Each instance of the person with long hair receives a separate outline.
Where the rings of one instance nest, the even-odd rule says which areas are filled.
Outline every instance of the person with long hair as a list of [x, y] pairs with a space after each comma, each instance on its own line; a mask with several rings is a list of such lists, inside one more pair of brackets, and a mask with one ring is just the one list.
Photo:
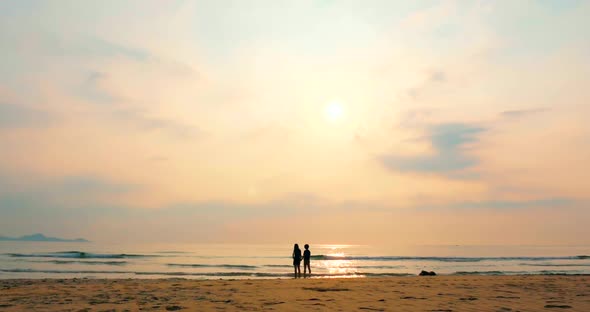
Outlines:
[[298, 245], [299, 244], [294, 244], [294, 248], [292, 256], [293, 260], [294, 270], [295, 278], [296, 278], [301, 275], [300, 266], [301, 261], [302, 257], [302, 253]]

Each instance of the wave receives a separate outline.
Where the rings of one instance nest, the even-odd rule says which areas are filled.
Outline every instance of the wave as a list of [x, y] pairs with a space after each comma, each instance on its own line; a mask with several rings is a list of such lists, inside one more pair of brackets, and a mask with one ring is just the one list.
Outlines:
[[[406, 266], [400, 265], [360, 265], [358, 266], [352, 265], [348, 267], [345, 268], [352, 269], [397, 269], [406, 268]], [[291, 268], [294, 266], [290, 265], [269, 264], [267, 265], [261, 265], [261, 267], [282, 268]], [[314, 266], [312, 261], [312, 267], [317, 269], [318, 267]]]
[[34, 262], [46, 263], [61, 264], [78, 264], [97, 265], [125, 265], [128, 263], [125, 261], [95, 261], [73, 260], [34, 260], [30, 262]]
[[182, 251], [159, 251], [156, 253], [167, 254], [190, 254], [190, 252]]
[[523, 274], [527, 273], [523, 271], [518, 272], [512, 271], [514, 272], [504, 271], [460, 271], [453, 273], [456, 275], [507, 275], [511, 274], [511, 273], [515, 275], [518, 274]]
[[176, 264], [170, 263], [172, 264], [167, 264], [168, 266], [175, 267], [182, 267], [199, 268], [203, 267], [204, 268], [228, 268], [243, 269], [250, 270], [258, 268], [257, 267], [257, 266], [248, 265], [244, 265], [222, 264]]
[[561, 264], [541, 263], [521, 263], [518, 265], [529, 266], [548, 267], [590, 267], [590, 264], [585, 263], [583, 264], [567, 263], [569, 264]]
[[[410, 256], [348, 256], [326, 255], [314, 255], [310, 258], [314, 260], [329, 260], [384, 261], [423, 261], [446, 262], [472, 262], [495, 261], [544, 261], [567, 260], [586, 260], [590, 259], [589, 255], [567, 256], [543, 257], [442, 257], [426, 256], [422, 257]], [[104, 254], [79, 251], [61, 251], [63, 252], [39, 253], [32, 253], [28, 254], [22, 253], [10, 253], [4, 254], [11, 257], [26, 258], [66, 258], [89, 259], [119, 259], [136, 258], [159, 257], [174, 257], [174, 254], [185, 254], [188, 252], [178, 251], [160, 251], [155, 254], [146, 254], [108, 253]], [[224, 259], [234, 258], [238, 259], [245, 258], [285, 259], [289, 257], [251, 257], [229, 256], [190, 256], [197, 258], [226, 258]]]
[[26, 258], [68, 258], [91, 259], [117, 259], [134, 258], [157, 257], [153, 255], [126, 254], [123, 253], [119, 254], [100, 254], [92, 253], [77, 251], [62, 251], [64, 252], [42, 253], [30, 254], [10, 253], [6, 254], [11, 257]]
[[61, 274], [119, 274], [134, 273], [129, 271], [95, 270], [58, 270], [42, 269], [44, 270], [36, 269], [21, 269], [17, 268], [15, 269], [0, 269], [0, 272], [9, 273], [38, 273]]
[[[198, 277], [246, 277], [269, 278], [293, 278], [293, 273], [279, 273], [257, 272], [205, 272], [201, 273], [193, 272], [158, 272], [136, 271], [124, 271], [88, 270], [74, 270], [20, 269], [0, 269], [0, 273], [34, 273], [57, 274], [126, 274], [144, 276], [166, 276], [175, 277], [179, 276]], [[414, 275], [416, 274], [398, 273], [333, 273], [335, 274], [326, 273], [324, 274], [316, 274], [312, 275], [313, 278], [364, 277], [376, 277], [399, 276], [405, 276]]]
[[[228, 277], [259, 278], [292, 278], [294, 274], [290, 273], [248, 272], [160, 272], [138, 271], [99, 270], [74, 270], [20, 269], [0, 269], [0, 273], [33, 273], [56, 274], [122, 274], [142, 276], [183, 277], [217, 277], [221, 278]], [[576, 271], [569, 271], [564, 271], [469, 271], [461, 271], [449, 275], [589, 275]], [[327, 273], [313, 274], [311, 278], [361, 278], [366, 277], [370, 278], [381, 277], [412, 276], [416, 276], [416, 274], [406, 273], [371, 273], [353, 272], [351, 273]]]
[[365, 266], [353, 266], [353, 268], [364, 269], [397, 269], [406, 268], [406, 266], [400, 265], [369, 265]]
[[586, 273], [581, 271], [573, 270], [544, 270], [540, 271], [458, 271], [450, 275], [589, 275]]
[[[292, 278], [294, 273], [286, 273], [288, 272], [281, 273], [259, 272], [198, 272], [200, 273], [194, 272], [133, 272], [134, 274], [139, 275], [171, 276], [184, 276], [207, 277], [247, 277], [270, 278], [279, 278], [283, 277]], [[364, 274], [355, 273], [333, 274], [325, 273], [327, 274], [315, 274], [312, 276], [316, 278], [327, 277], [365, 277]]]
[[583, 255], [577, 256], [546, 257], [425, 257], [403, 256], [343, 256], [321, 255], [315, 255], [310, 258], [317, 260], [348, 260], [371, 261], [427, 261], [450, 262], [471, 262], [494, 261], [541, 261], [564, 260], [581, 260], [590, 259], [590, 256]]

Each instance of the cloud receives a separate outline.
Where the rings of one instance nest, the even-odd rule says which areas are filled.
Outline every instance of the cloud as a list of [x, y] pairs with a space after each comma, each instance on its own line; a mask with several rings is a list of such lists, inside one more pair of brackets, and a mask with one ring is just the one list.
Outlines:
[[504, 111], [499, 114], [503, 117], [510, 118], [516, 118], [523, 117], [539, 113], [545, 112], [549, 110], [548, 108], [535, 108], [533, 109], [513, 110]]
[[53, 121], [53, 116], [47, 112], [27, 107], [23, 105], [18, 105], [0, 102], [0, 129], [5, 128], [26, 128], [45, 127]]
[[90, 71], [83, 82], [79, 89], [79, 95], [93, 102], [98, 103], [103, 103], [110, 104], [115, 102], [120, 99], [114, 95], [109, 92], [105, 91], [103, 85], [108, 77], [105, 73], [97, 71]]
[[461, 123], [447, 123], [437, 125], [430, 127], [427, 139], [434, 150], [433, 154], [410, 157], [395, 155], [384, 155], [379, 157], [379, 161], [387, 168], [391, 170], [406, 172], [435, 173], [441, 173], [448, 174], [472, 167], [478, 163], [477, 159], [466, 154], [465, 149], [468, 143], [478, 142], [478, 135], [486, 130], [485, 128]]
[[282, 217], [289, 217], [301, 214], [308, 214], [317, 213], [320, 207], [326, 209], [330, 208], [329, 204], [314, 194], [300, 193], [302, 194], [291, 194], [269, 201], [258, 203], [238, 203], [222, 201], [177, 203], [160, 208], [158, 213], [167, 214], [172, 214], [180, 216], [187, 216], [209, 218], [213, 218], [221, 222], [225, 222], [234, 220]]
[[[399, 216], [398, 220], [423, 224], [420, 216], [430, 215], [439, 216], [444, 219], [437, 220], [438, 226], [444, 226], [449, 220], [439, 214], [456, 215], [447, 211], [469, 210], [487, 216], [486, 209], [500, 209], [500, 213], [513, 214], [515, 209], [524, 208], [538, 209], [559, 207], [570, 208], [572, 201], [566, 198], [547, 198], [518, 201], [487, 201], [454, 203], [435, 206], [402, 207], [389, 204], [363, 201], [353, 202], [334, 202], [326, 201], [313, 194], [294, 194], [268, 201], [248, 204], [224, 201], [190, 202], [167, 204], [151, 209], [97, 202], [92, 200], [77, 204], [74, 210], [63, 205], [52, 196], [35, 200], [34, 193], [28, 193], [26, 197], [0, 197], [0, 213], [7, 217], [0, 221], [5, 234], [23, 234], [40, 231], [62, 235], [81, 236], [94, 240], [165, 241], [199, 242], [250, 239], [254, 237], [260, 241], [296, 239], [310, 230], [316, 230], [318, 240], [326, 240], [328, 236], [319, 235], [329, 227], [332, 237], [342, 237], [333, 233], [339, 231], [349, 239], [354, 238], [349, 230], [351, 225], [366, 229], [380, 237], [388, 232], [392, 225], [383, 219], [391, 220], [392, 215]], [[102, 190], [104, 185], [82, 182], [83, 190]], [[284, 231], [286, 223], [301, 230], [294, 233]], [[3, 210], [3, 204], [15, 207], [10, 211]], [[118, 185], [113, 191], [107, 184], [106, 191], [118, 192]], [[565, 213], [556, 209], [556, 213]]]
[[407, 90], [407, 94], [414, 100], [427, 93], [432, 89], [438, 87], [439, 85], [448, 81], [448, 76], [446, 72], [442, 70], [431, 70], [426, 72], [424, 77], [422, 81], [419, 85], [412, 87]]
[[109, 58], [116, 57], [123, 57], [141, 62], [149, 61], [148, 60], [153, 57], [148, 51], [141, 49], [124, 45], [109, 41], [96, 37], [84, 37], [79, 40], [73, 42], [69, 50], [80, 55], [105, 57]]
[[400, 26], [404, 28], [406, 31], [425, 30], [430, 30], [435, 27], [438, 27], [443, 24], [448, 22], [456, 10], [456, 5], [452, 2], [442, 2], [414, 12], [407, 16], [400, 22]]
[[197, 127], [189, 125], [170, 119], [151, 117], [143, 110], [135, 109], [114, 110], [111, 115], [115, 119], [125, 125], [130, 125], [141, 131], [160, 131], [176, 139], [190, 139], [197, 138], [205, 133]]
[[573, 203], [572, 199], [564, 198], [544, 198], [542, 199], [537, 199], [518, 201], [495, 200], [487, 201], [461, 202], [447, 205], [443, 208], [462, 209], [479, 209], [477, 208], [486, 209], [521, 209], [526, 208], [559, 207], [569, 205]]
[[65, 37], [46, 32], [40, 32], [34, 37], [36, 48], [43, 50], [44, 53], [58, 57], [90, 59], [88, 58], [101, 59], [122, 58], [139, 62], [146, 62], [152, 59], [153, 55], [149, 51], [139, 48], [126, 45], [103, 39], [97, 36], [89, 35], [73, 36]]
[[105, 213], [103, 209], [116, 203], [117, 199], [142, 189], [139, 185], [121, 183], [90, 175], [82, 175], [53, 178], [32, 178], [28, 175], [22, 174], [0, 174], [0, 215], [4, 216], [0, 222], [0, 228], [15, 228], [26, 227], [33, 231], [41, 230], [37, 226], [60, 228], [66, 225], [71, 218], [77, 218], [76, 222], [86, 223], [91, 221], [90, 216]]
[[430, 75], [430, 79], [428, 79], [432, 82], [442, 82], [446, 81], [447, 77], [446, 73], [442, 71], [433, 71]]
[[239, 138], [241, 140], [245, 140], [251, 142], [259, 141], [263, 141], [267, 140], [273, 142], [279, 141], [280, 142], [285, 142], [289, 139], [292, 134], [292, 130], [280, 124], [274, 123], [266, 123], [268, 124], [258, 126], [242, 133]]
[[106, 104], [99, 108], [106, 112], [107, 116], [125, 126], [130, 125], [141, 131], [154, 131], [159, 130], [175, 138], [184, 139], [194, 138], [203, 133], [199, 128], [181, 123], [171, 119], [150, 117], [147, 111], [137, 108], [124, 108], [125, 104], [131, 101], [107, 91], [104, 86], [108, 83], [109, 75], [99, 71], [89, 72], [80, 89], [79, 95], [95, 103]]
[[124, 59], [129, 62], [147, 66], [155, 67], [169, 75], [180, 76], [198, 76], [197, 70], [187, 63], [174, 59], [170, 59], [157, 54], [149, 50], [134, 46], [122, 44], [96, 37], [90, 36], [76, 38], [71, 40], [56, 40], [60, 46], [56, 51], [62, 55], [70, 55], [81, 58], [86, 62], [95, 59], [113, 60], [114, 59]]
[[105, 231], [106, 228], [96, 229], [94, 225], [96, 218], [105, 215], [110, 215], [115, 221], [125, 217], [125, 210], [116, 209], [117, 200], [122, 197], [131, 194], [140, 189], [140, 186], [113, 181], [90, 175], [82, 175], [52, 178], [33, 178], [28, 174], [0, 174], [0, 227], [4, 233], [25, 234], [35, 232], [55, 233], [59, 234], [91, 236], [98, 231]]
[[60, 179], [59, 183], [55, 186], [54, 190], [66, 194], [74, 193], [79, 194], [117, 194], [129, 192], [137, 188], [136, 186], [112, 182], [93, 176], [85, 176], [70, 176]]
[[115, 182], [91, 176], [80, 176], [46, 179], [24, 186], [5, 188], [13, 184], [14, 176], [0, 176], [0, 216], [0, 226], [5, 234], [25, 234], [31, 232], [57, 233], [59, 235], [83, 236], [93, 240], [106, 237], [113, 239], [123, 239], [145, 240], [145, 238], [170, 241], [185, 240], [187, 236], [192, 242], [196, 239], [200, 241], [215, 240], [216, 235], [223, 235], [226, 224], [246, 221], [279, 218], [288, 218], [303, 213], [311, 215], [318, 212], [324, 203], [315, 196], [308, 194], [292, 194], [276, 200], [259, 203], [244, 204], [226, 201], [184, 202], [164, 204], [156, 208], [134, 207], [108, 199], [142, 190], [139, 186]]
[[34, 198], [45, 199], [49, 198], [88, 197], [94, 198], [94, 196], [110, 195], [127, 193], [138, 189], [138, 186], [134, 185], [115, 182], [91, 175], [78, 175], [55, 178], [31, 178], [24, 174], [5, 174], [0, 176], [0, 199], [4, 196], [19, 194], [26, 198]]

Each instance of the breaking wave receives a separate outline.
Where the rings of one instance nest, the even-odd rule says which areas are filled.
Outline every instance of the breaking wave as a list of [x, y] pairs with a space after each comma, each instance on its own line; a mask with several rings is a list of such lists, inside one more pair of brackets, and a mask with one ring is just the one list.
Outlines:
[[118, 265], [116, 266], [128, 264], [127, 263], [126, 261], [98, 261], [72, 260], [29, 260], [32, 262], [46, 263], [61, 264], [65, 265], [68, 264], [74, 264], [95, 265]]
[[543, 261], [566, 260], [579, 260], [590, 259], [590, 256], [583, 255], [579, 256], [551, 257], [424, 257], [402, 256], [344, 256], [322, 255], [316, 255], [311, 257], [312, 259], [319, 260], [344, 260], [379, 261], [427, 261], [450, 262], [471, 262], [494, 261]]
[[42, 253], [26, 254], [16, 253], [12, 253], [6, 254], [11, 257], [26, 258], [65, 258], [88, 259], [115, 259], [136, 258], [157, 257], [154, 255], [124, 254], [125, 253], [117, 254], [103, 254], [91, 253], [79, 251], [62, 251], [64, 252]]
[[[285, 272], [283, 273], [257, 272], [165, 272], [106, 270], [61, 270], [39, 269], [0, 269], [0, 273], [34, 273], [57, 274], [121, 274], [145, 276], [190, 277], [242, 277], [246, 278], [250, 277], [257, 278], [292, 278], [294, 274]], [[537, 272], [521, 271], [460, 271], [450, 275], [588, 275], [577, 271], [569, 271], [541, 271]], [[383, 277], [406, 276], [414, 276], [417, 274], [403, 273], [385, 273], [351, 272], [349, 273], [335, 273], [313, 274], [312, 278], [360, 277]]]
[[250, 270], [258, 268], [256, 267], [258, 266], [246, 265], [222, 264], [177, 264], [169, 263], [171, 264], [166, 264], [171, 267], [200, 268], [228, 268], [241, 269]]
[[[257, 272], [160, 272], [138, 271], [122, 271], [114, 270], [110, 271], [104, 270], [69, 270], [25, 269], [0, 269], [0, 272], [9, 273], [34, 273], [57, 274], [120, 274], [141, 275], [146, 276], [150, 275], [157, 276], [168, 276], [172, 277], [179, 276], [208, 277], [243, 277], [276, 278], [284, 277], [289, 278], [293, 277], [293, 273], [279, 273]], [[376, 277], [399, 276], [408, 276], [413, 274], [399, 273], [337, 273], [331, 274], [328, 273], [324, 274], [314, 274], [312, 278], [324, 278], [347, 277]]]

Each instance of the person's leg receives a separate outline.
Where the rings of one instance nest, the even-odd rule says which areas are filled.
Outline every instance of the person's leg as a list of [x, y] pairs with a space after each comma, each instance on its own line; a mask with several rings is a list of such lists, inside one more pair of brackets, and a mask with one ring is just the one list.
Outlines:
[[294, 276], [297, 277], [297, 265], [294, 265]]

